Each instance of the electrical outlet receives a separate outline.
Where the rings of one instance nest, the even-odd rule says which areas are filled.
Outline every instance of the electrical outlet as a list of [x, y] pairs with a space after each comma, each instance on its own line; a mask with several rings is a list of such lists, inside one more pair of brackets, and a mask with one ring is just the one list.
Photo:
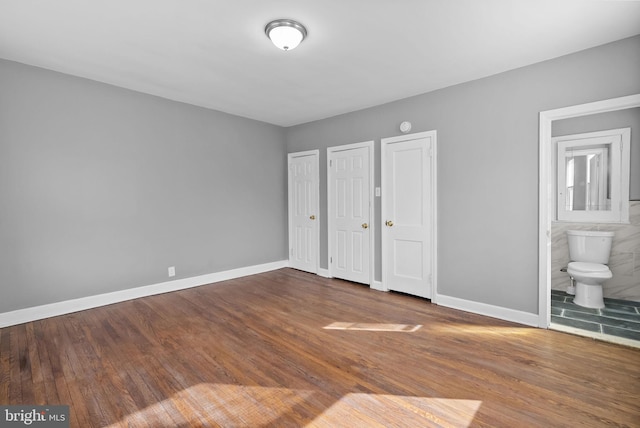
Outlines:
[[170, 277], [174, 277], [176, 275], [176, 271], [174, 266], [170, 266], [172, 267], [168, 267], [168, 276]]

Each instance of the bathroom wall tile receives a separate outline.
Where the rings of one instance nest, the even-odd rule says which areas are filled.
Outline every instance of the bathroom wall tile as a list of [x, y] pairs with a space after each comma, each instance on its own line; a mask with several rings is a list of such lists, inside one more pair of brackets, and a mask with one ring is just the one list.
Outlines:
[[621, 252], [625, 252], [640, 253], [640, 226], [632, 226], [628, 228], [628, 233], [621, 237], [621, 238], [617, 245], [617, 250]]
[[633, 301], [640, 302], [640, 298], [638, 296], [638, 285], [634, 284], [620, 285], [611, 287], [607, 282], [603, 287], [603, 295], [608, 298], [621, 299], [619, 300]]
[[612, 251], [621, 252], [640, 252], [640, 226], [632, 225], [600, 225], [597, 230], [606, 231], [613, 231], [615, 234], [612, 245]]
[[565, 272], [560, 271], [561, 267], [566, 267], [568, 263], [561, 263], [555, 266], [552, 265], [551, 280], [551, 288], [554, 290], [558, 290], [565, 291], [570, 284], [570, 280], [569, 275]]
[[570, 280], [568, 274], [565, 272], [561, 272], [559, 269], [566, 268], [569, 262], [568, 245], [566, 234], [566, 230], [570, 230], [571, 224], [565, 223], [553, 223], [551, 231], [552, 250], [551, 253], [551, 287], [552, 289], [565, 291], [570, 284]]
[[[632, 277], [634, 273], [634, 253], [628, 252], [620, 253], [612, 251], [610, 256], [608, 265], [614, 276], [614, 278], [618, 278], [622, 276], [628, 277]], [[621, 283], [626, 282], [624, 278], [621, 278]], [[615, 283], [615, 280], [612, 278], [609, 282]]]
[[551, 251], [551, 289], [565, 290], [570, 283], [568, 275], [559, 269], [566, 267], [569, 261], [568, 246], [566, 235], [566, 230], [590, 230], [611, 231], [615, 232], [609, 265], [613, 274], [613, 278], [605, 283], [603, 287], [604, 297], [640, 302], [640, 201], [630, 201], [630, 224], [565, 223], [561, 222], [552, 222], [551, 235], [552, 246]]
[[609, 265], [614, 277], [603, 285], [603, 293], [605, 297], [631, 301], [640, 301], [640, 273], [636, 270], [635, 261], [637, 254], [633, 253], [614, 253], [611, 256]]
[[631, 224], [636, 226], [640, 226], [640, 201], [631, 201], [630, 204], [629, 215]]

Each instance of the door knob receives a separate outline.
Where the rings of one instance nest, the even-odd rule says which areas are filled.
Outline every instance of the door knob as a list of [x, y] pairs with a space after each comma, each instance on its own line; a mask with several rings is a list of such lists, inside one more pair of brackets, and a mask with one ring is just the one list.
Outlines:
[[394, 223], [392, 222], [394, 221], [389, 220], [388, 219], [385, 223], [386, 226], [391, 227], [392, 227]]
[[315, 215], [311, 215], [309, 218], [312, 220], [315, 220], [316, 216], [315, 218]]
[[368, 228], [368, 224], [367, 223], [363, 223], [362, 226], [363, 229], [367, 229]]

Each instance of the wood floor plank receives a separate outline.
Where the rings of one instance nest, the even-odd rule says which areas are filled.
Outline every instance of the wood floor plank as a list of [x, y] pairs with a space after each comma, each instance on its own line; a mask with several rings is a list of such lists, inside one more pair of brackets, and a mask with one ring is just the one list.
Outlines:
[[[428, 427], [491, 426], [640, 426], [640, 350], [552, 331], [538, 329], [433, 305], [426, 300], [400, 294], [376, 292], [365, 286], [286, 269], [200, 287], [143, 298], [68, 315], [0, 329], [0, 404], [69, 404], [72, 427], [307, 426]], [[336, 323], [359, 326], [357, 330], [325, 328]], [[393, 331], [397, 325], [421, 326], [413, 331]]]
[[25, 325], [26, 329], [26, 342], [28, 359], [31, 369], [31, 378], [26, 381], [31, 383], [33, 394], [33, 403], [38, 404], [47, 404], [49, 399], [46, 392], [45, 377], [43, 371], [47, 371], [47, 366], [42, 366], [40, 356], [40, 350], [37, 345], [36, 332], [36, 327], [35, 323], [29, 323]]
[[24, 352], [23, 346], [25, 335], [25, 325], [19, 325], [10, 332], [10, 366], [11, 380], [9, 384], [9, 402], [23, 402], [23, 393], [22, 388], [23, 384], [22, 380], [25, 374], [29, 375], [25, 362], [21, 359]]
[[[79, 399], [77, 405], [73, 405], [72, 392], [64, 373], [71, 374], [72, 370], [66, 363], [65, 358], [66, 354], [65, 349], [64, 338], [60, 333], [58, 329], [64, 317], [56, 317], [34, 322], [43, 333], [37, 337], [37, 345], [43, 356], [41, 360], [43, 366], [49, 366], [48, 370], [50, 370], [53, 377], [56, 393], [46, 397], [47, 401], [45, 404], [51, 404], [70, 405], [70, 423], [74, 426], [91, 426], [88, 420], [84, 415], [84, 401]], [[32, 404], [30, 403], [22, 402], [12, 404]], [[48, 355], [48, 361], [44, 356]], [[58, 398], [56, 403], [56, 394]]]
[[[106, 313], [95, 311], [90, 311], [92, 324], [84, 327], [87, 334], [97, 336], [95, 342], [99, 344], [96, 348], [96, 352], [100, 357], [106, 374], [112, 381], [112, 388], [108, 395], [123, 397], [119, 402], [116, 420], [123, 420], [127, 422], [121, 426], [159, 426], [184, 423], [184, 419], [176, 419], [171, 416], [175, 410], [163, 402], [166, 397], [159, 392], [157, 388], [149, 388], [140, 372], [144, 364], [140, 361], [154, 354], [150, 350], [150, 344], [145, 341], [144, 346], [138, 347], [139, 339], [139, 329], [131, 329], [134, 324], [127, 326], [129, 317], [136, 318], [136, 312], [129, 307], [130, 301], [127, 305], [112, 308]], [[93, 334], [94, 329], [101, 327], [105, 328], [106, 333], [100, 336]], [[162, 408], [166, 415], [152, 411], [144, 411], [150, 407]], [[129, 352], [122, 352], [125, 348]]]
[[44, 391], [44, 395], [38, 398], [37, 404], [43, 405], [47, 404], [56, 405], [63, 404], [59, 397], [51, 362], [46, 344], [45, 333], [43, 326], [46, 322], [46, 320], [32, 323], [33, 327], [33, 336], [29, 342], [29, 347], [37, 349], [38, 356]]
[[5, 328], [0, 330], [0, 403], [9, 403], [10, 401], [11, 369], [11, 351], [10, 334], [13, 329]]

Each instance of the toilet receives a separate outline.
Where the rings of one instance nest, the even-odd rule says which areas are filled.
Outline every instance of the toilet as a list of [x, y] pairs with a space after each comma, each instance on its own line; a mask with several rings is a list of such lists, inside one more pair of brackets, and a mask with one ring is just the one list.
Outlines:
[[613, 276], [607, 265], [609, 258], [614, 232], [578, 230], [567, 230], [569, 249], [570, 262], [567, 267], [567, 272], [575, 281], [575, 292], [574, 303], [587, 308], [604, 308], [602, 284]]

